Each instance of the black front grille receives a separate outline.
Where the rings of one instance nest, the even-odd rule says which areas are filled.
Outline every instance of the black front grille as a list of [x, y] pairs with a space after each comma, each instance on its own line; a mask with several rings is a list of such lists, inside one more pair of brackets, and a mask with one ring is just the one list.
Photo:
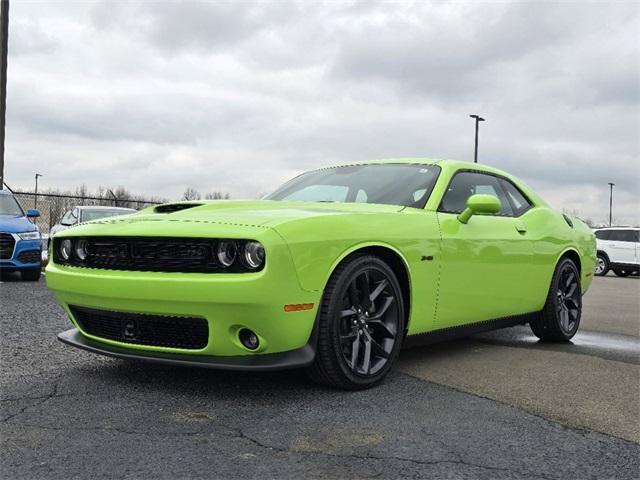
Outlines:
[[167, 347], [187, 349], [202, 349], [208, 344], [208, 322], [202, 318], [167, 316], [108, 311], [75, 306], [70, 306], [70, 310], [81, 329], [85, 332], [98, 337], [126, 343], [162, 347]]
[[15, 243], [15, 239], [11, 234], [5, 233], [0, 233], [0, 259], [11, 259], [14, 249]]
[[31, 250], [29, 251], [23, 251], [18, 255], [17, 260], [23, 263], [39, 263], [41, 260], [41, 252], [38, 250]]
[[62, 239], [54, 239], [54, 259], [56, 263], [66, 264], [83, 267], [102, 269], [163, 272], [220, 272], [222, 268], [216, 259], [215, 252], [216, 241], [205, 239], [173, 238], [117, 237], [90, 237], [85, 239], [87, 255], [84, 260], [80, 260], [74, 252], [69, 260], [64, 261], [60, 258], [59, 245]]

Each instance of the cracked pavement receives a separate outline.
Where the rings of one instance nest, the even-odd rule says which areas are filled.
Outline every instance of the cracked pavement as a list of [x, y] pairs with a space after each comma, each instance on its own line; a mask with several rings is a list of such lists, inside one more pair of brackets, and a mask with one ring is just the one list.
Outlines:
[[[345, 392], [323, 389], [309, 382], [301, 372], [244, 373], [189, 369], [120, 361], [69, 348], [56, 341], [55, 334], [68, 328], [69, 322], [43, 283], [11, 282], [0, 283], [1, 327], [0, 470], [4, 479], [123, 478], [433, 478], [535, 479], [636, 478], [640, 477], [640, 447], [637, 443], [586, 429], [573, 428], [498, 401], [411, 376], [396, 369], [381, 387], [362, 392]], [[500, 350], [503, 337], [482, 337], [483, 348]], [[540, 349], [525, 347], [518, 351], [540, 353]]]

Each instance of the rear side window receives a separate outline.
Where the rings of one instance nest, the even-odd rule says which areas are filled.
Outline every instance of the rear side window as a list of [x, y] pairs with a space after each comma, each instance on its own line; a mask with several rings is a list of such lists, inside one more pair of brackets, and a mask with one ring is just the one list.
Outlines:
[[596, 231], [595, 234], [596, 238], [602, 240], [608, 240], [610, 236], [611, 231], [607, 230], [598, 230], [600, 231]]
[[519, 189], [508, 180], [504, 179], [500, 179], [500, 182], [504, 190], [506, 195], [509, 199], [513, 208], [515, 216], [520, 216], [532, 207], [531, 202], [521, 193]]
[[500, 200], [501, 206], [501, 211], [496, 215], [503, 216], [513, 216], [514, 212], [498, 178], [494, 176], [475, 172], [460, 172], [455, 174], [442, 200], [439, 211], [450, 213], [461, 213], [466, 207], [467, 198], [475, 194], [487, 194], [495, 196]]
[[611, 234], [609, 240], [625, 242], [635, 242], [637, 237], [635, 230], [610, 230]]

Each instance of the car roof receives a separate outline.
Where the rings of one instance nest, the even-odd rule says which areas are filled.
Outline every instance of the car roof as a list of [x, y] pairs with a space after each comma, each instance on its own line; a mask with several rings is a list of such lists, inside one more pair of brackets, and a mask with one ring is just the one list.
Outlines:
[[420, 158], [404, 157], [402, 158], [397, 158], [357, 161], [335, 166], [339, 167], [355, 165], [380, 164], [406, 164], [429, 165], [437, 165], [443, 167], [447, 167], [456, 170], [461, 169], [478, 170], [496, 174], [511, 178], [511, 174], [491, 166], [479, 163], [456, 160], [427, 158]]

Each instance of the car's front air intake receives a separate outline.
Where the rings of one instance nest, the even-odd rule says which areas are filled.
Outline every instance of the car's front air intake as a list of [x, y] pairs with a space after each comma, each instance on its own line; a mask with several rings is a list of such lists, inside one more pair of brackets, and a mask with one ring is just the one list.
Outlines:
[[203, 205], [199, 203], [176, 203], [174, 204], [170, 204], [160, 205], [154, 208], [154, 212], [157, 213], [168, 214], [173, 213], [187, 209], [197, 207]]
[[83, 332], [101, 338], [127, 343], [151, 346], [187, 349], [203, 349], [208, 343], [208, 323], [204, 318], [166, 316], [146, 314], [140, 314], [102, 310], [76, 306], [69, 306], [71, 313]]

